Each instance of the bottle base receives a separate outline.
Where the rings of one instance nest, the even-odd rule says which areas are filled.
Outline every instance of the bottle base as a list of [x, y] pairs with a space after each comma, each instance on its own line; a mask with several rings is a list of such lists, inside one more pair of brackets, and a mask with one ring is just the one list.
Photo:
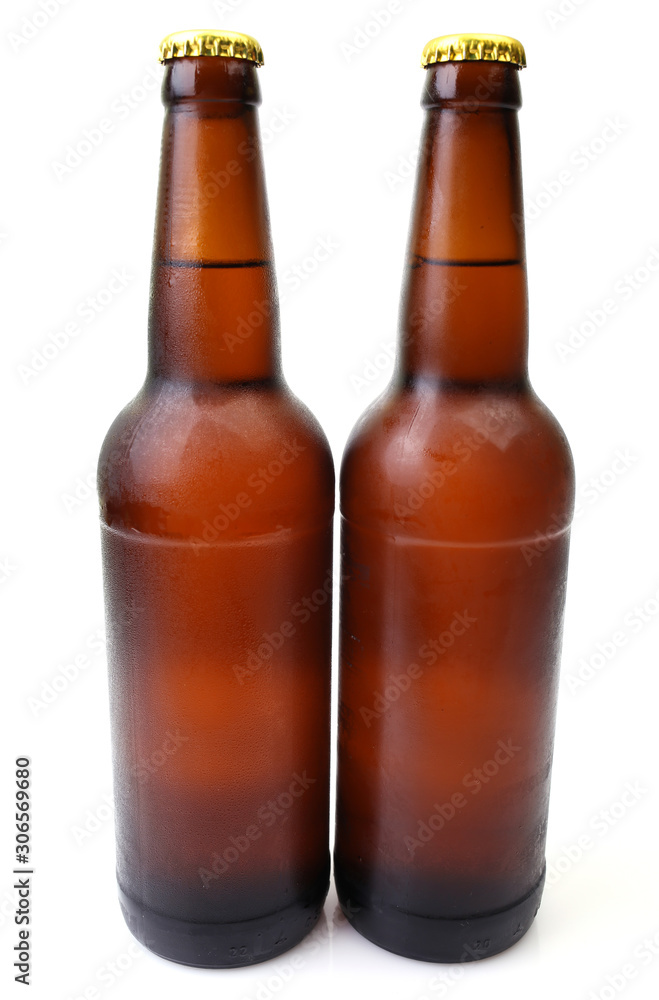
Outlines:
[[390, 952], [421, 961], [441, 963], [460, 963], [480, 960], [500, 953], [518, 942], [529, 929], [539, 908], [545, 881], [545, 868], [542, 876], [528, 894], [511, 906], [495, 912], [456, 919], [427, 917], [411, 914], [375, 901], [363, 902], [353, 885], [335, 870], [335, 881], [342, 910], [353, 927], [368, 940]]
[[308, 902], [297, 902], [279, 911], [248, 920], [229, 923], [192, 922], [166, 916], [148, 909], [118, 889], [120, 906], [127, 925], [132, 934], [144, 947], [161, 957], [180, 964], [202, 968], [234, 968], [260, 963], [275, 957], [295, 946], [314, 928], [321, 914], [328, 888], [326, 883], [321, 892]]

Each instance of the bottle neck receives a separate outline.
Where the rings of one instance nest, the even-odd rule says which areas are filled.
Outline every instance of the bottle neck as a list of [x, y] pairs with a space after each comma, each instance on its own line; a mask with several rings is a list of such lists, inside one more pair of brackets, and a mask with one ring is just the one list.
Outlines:
[[401, 352], [398, 369], [403, 378], [428, 377], [454, 383], [526, 383], [527, 374], [528, 310], [519, 137], [517, 113], [521, 100], [517, 67], [511, 64], [479, 62], [442, 63], [428, 69], [423, 102], [426, 112], [401, 310]]
[[260, 100], [256, 66], [247, 60], [219, 57], [184, 57], [166, 62], [162, 99], [166, 105], [156, 220], [149, 315], [149, 375], [186, 381], [239, 382], [273, 379], [280, 372], [278, 306], [257, 111]]

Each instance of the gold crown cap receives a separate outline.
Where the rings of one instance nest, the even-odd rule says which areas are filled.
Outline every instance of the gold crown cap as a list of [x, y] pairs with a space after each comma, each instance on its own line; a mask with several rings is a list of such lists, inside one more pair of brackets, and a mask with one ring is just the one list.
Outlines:
[[492, 34], [452, 34], [438, 37], [428, 42], [423, 51], [421, 62], [423, 69], [438, 63], [456, 61], [492, 61], [513, 63], [522, 68], [526, 66], [526, 57], [523, 45], [517, 40], [508, 36]]
[[159, 61], [163, 62], [168, 59], [191, 56], [226, 57], [244, 59], [254, 62], [257, 66], [262, 66], [264, 62], [263, 51], [258, 41], [251, 36], [242, 33], [212, 29], [198, 29], [171, 33], [164, 38], [160, 45]]

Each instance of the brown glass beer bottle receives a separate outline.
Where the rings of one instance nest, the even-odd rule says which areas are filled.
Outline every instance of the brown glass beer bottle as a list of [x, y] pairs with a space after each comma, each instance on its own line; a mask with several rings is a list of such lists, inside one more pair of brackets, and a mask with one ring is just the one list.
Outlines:
[[352, 924], [369, 939], [391, 951], [422, 960], [456, 962], [492, 956], [522, 938], [538, 910], [544, 881], [544, 852], [568, 546], [574, 494], [572, 457], [560, 426], [530, 388], [527, 373], [527, 290], [517, 109], [521, 106], [519, 73], [526, 60], [520, 43], [500, 36], [452, 36], [434, 40], [424, 50], [426, 112], [401, 313], [401, 341], [394, 382], [358, 423], [346, 449], [342, 470], [342, 582], [339, 751], [335, 874], [340, 900]]
[[333, 463], [323, 432], [283, 381], [280, 364], [277, 299], [258, 124], [260, 46], [246, 35], [207, 31], [178, 33], [163, 41], [165, 115], [150, 302], [148, 374], [143, 388], [113, 423], [102, 448], [99, 471], [115, 779], [118, 883], [123, 914], [136, 938], [156, 953], [182, 963], [206, 967], [239, 966], [268, 959], [297, 943], [316, 922], [327, 892], [329, 873], [328, 818]]

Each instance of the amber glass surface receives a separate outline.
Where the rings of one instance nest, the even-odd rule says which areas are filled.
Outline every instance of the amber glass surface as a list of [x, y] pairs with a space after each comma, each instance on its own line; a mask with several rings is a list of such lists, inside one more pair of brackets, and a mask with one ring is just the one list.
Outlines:
[[185, 57], [166, 62], [163, 92], [165, 115], [150, 306], [148, 374], [143, 388], [113, 423], [103, 446], [99, 467], [115, 778], [118, 883], [126, 921], [140, 941], [163, 956], [200, 967], [242, 965], [267, 959], [295, 944], [316, 922], [329, 885], [328, 816], [333, 465], [326, 440], [314, 419], [284, 384], [280, 368], [277, 300], [257, 117], [260, 99], [255, 65], [233, 58]]
[[349, 918], [362, 933], [385, 948], [419, 959], [454, 962], [484, 958], [508, 947], [528, 930], [541, 896], [569, 530], [573, 507], [573, 466], [567, 442], [557, 422], [531, 389], [527, 374], [527, 292], [517, 111], [521, 103], [518, 68], [504, 63], [444, 63], [427, 70], [423, 103], [426, 113], [401, 310], [400, 350], [393, 383], [358, 422], [346, 449], [342, 470], [342, 584], [339, 761], [335, 867], [339, 896]]

